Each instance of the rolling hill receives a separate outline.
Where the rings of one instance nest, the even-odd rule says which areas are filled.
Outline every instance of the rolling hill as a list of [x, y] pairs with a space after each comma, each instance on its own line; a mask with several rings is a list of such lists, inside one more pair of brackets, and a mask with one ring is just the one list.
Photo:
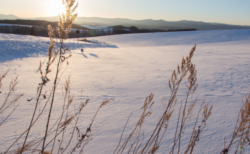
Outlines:
[[[236, 29], [250, 29], [250, 25], [234, 25], [219, 23], [211, 23], [199, 21], [191, 21], [187, 20], [175, 21], [155, 20], [151, 19], [139, 20], [135, 20], [120, 18], [110, 18], [90, 17], [77, 17], [77, 18], [74, 23], [80, 25], [102, 26], [112, 26], [121, 25], [129, 27], [131, 26], [135, 26], [141, 29], [145, 28], [148, 29], [159, 29], [163, 30], [176, 29], [187, 29], [208, 30], [217, 30]], [[54, 22], [58, 21], [58, 16], [53, 16], [55, 17], [44, 17], [30, 18], [27, 20], [43, 20], [47, 21]], [[22, 19], [18, 17], [13, 15], [8, 15], [0, 14], [0, 20], [7, 19], [11, 20], [16, 19]]]

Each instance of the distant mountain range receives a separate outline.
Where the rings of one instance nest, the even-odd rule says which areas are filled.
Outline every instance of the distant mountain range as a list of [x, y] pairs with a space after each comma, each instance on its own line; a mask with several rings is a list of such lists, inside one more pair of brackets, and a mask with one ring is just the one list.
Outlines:
[[5, 19], [12, 19], [12, 20], [16, 19], [20, 19], [20, 18], [14, 15], [9, 14], [11, 15], [0, 14], [0, 20]]
[[[163, 30], [176, 29], [189, 29], [193, 28], [199, 30], [213, 30], [234, 29], [250, 29], [250, 26], [232, 25], [228, 24], [216, 23], [211, 23], [196, 21], [189, 21], [185, 20], [179, 21], [175, 21], [155, 20], [150, 19], [142, 20], [135, 20], [119, 18], [115, 18], [111, 19], [109, 18], [89, 17], [77, 17], [74, 23], [80, 25], [104, 26], [110, 26], [121, 25], [129, 27], [131, 26], [135, 26], [141, 29], [143, 28], [150, 29], [159, 29]], [[48, 17], [30, 18], [30, 20], [44, 20], [53, 22], [58, 21], [58, 17], [56, 16], [54, 17]], [[13, 15], [6, 15], [0, 14], [0, 20], [3, 19], [22, 19], [18, 17]]]

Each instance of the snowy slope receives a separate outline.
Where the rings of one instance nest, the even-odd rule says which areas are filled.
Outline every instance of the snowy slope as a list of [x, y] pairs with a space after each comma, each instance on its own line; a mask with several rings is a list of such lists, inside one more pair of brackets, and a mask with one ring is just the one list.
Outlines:
[[[32, 57], [36, 56], [42, 56], [40, 55], [46, 56], [47, 54], [47, 50], [49, 46], [50, 43], [48, 38], [31, 36], [20, 35], [4, 34], [0, 34], [0, 56], [1, 54], [0, 62], [11, 60], [18, 58]], [[75, 40], [68, 40], [67, 42], [66, 40], [66, 45], [71, 47], [70, 48], [73, 50], [77, 49], [79, 50], [82, 48], [117, 48], [117, 46], [105, 43], [100, 41], [95, 43], [90, 43], [79, 41], [79, 42]], [[55, 45], [58, 46], [58, 44]]]
[[[146, 133], [153, 129], [153, 126], [157, 121], [162, 110], [162, 97], [169, 97], [168, 81], [173, 70], [181, 60], [183, 56], [187, 55], [195, 43], [197, 43], [197, 48], [193, 60], [196, 65], [198, 72], [198, 82], [199, 86], [196, 93], [199, 97], [199, 104], [204, 98], [214, 105], [213, 113], [195, 149], [195, 154], [219, 153], [223, 149], [224, 139], [225, 136], [230, 137], [230, 132], [233, 130], [237, 114], [241, 106], [242, 97], [249, 92], [250, 82], [250, 65], [249, 61], [250, 55], [250, 30], [228, 30], [223, 31], [206, 31], [184, 32], [141, 34], [117, 35], [92, 38], [107, 43], [88, 44], [90, 43], [79, 43], [75, 40], [69, 40], [65, 43], [72, 49], [73, 56], [69, 61], [69, 65], [62, 79], [63, 82], [70, 73], [72, 84], [72, 92], [75, 96], [75, 103], [90, 98], [91, 102], [82, 115], [80, 129], [85, 130], [97, 108], [103, 100], [110, 98], [115, 99], [110, 104], [101, 109], [94, 124], [93, 130], [94, 134], [93, 139], [85, 149], [85, 153], [92, 154], [108, 154], [113, 152], [119, 140], [120, 133], [130, 112], [141, 107], [146, 96], [153, 92], [155, 95], [154, 99], [156, 103], [154, 108], [152, 117], [149, 121], [145, 123]], [[5, 89], [7, 89], [7, 83], [17, 75], [19, 75], [18, 93], [24, 92], [25, 96], [21, 100], [21, 105], [12, 117], [8, 123], [0, 128], [0, 152], [6, 148], [15, 137], [15, 132], [19, 133], [28, 126], [28, 121], [31, 116], [34, 103], [25, 101], [36, 95], [36, 88], [39, 81], [39, 73], [37, 70], [40, 60], [44, 65], [46, 62], [46, 54], [49, 43], [49, 39], [36, 37], [4, 34], [0, 34], [0, 74], [10, 68], [9, 77], [6, 81]], [[170, 140], [173, 135], [175, 130], [171, 125], [162, 146], [157, 153], [161, 154], [166, 153], [172, 145]], [[62, 98], [56, 96], [56, 101], [54, 115], [56, 115]], [[185, 93], [185, 85], [179, 94], [179, 100], [182, 100]], [[129, 126], [130, 129], [137, 118], [135, 114]], [[184, 136], [183, 141], [184, 146], [188, 141], [188, 136]], [[191, 131], [192, 121], [187, 127], [187, 132]], [[43, 131], [45, 126], [37, 126], [36, 129]], [[32, 133], [32, 137], [38, 137], [44, 133], [38, 134]], [[172, 120], [174, 122], [177, 118], [176, 112]], [[84, 54], [80, 52], [81, 47], [85, 49]], [[62, 94], [59, 87], [58, 96]], [[246, 147], [245, 153], [250, 152]], [[65, 83], [61, 82], [60, 87]]]
[[98, 40], [115, 43], [117, 45], [126, 47], [129, 46], [133, 47], [134, 46], [149, 46], [182, 45], [191, 45], [195, 44], [214, 43], [222, 42], [239, 41], [249, 40], [250, 38], [250, 29], [246, 30], [219, 30], [203, 31], [199, 31], [173, 32], [157, 33], [135, 34], [124, 34], [127, 36], [120, 35], [110, 36], [98, 37]]

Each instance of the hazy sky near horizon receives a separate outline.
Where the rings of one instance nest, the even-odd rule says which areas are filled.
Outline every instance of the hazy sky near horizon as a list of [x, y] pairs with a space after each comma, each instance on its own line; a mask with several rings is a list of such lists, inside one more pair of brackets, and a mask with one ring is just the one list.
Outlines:
[[[241, 25], [250, 25], [250, 0], [76, 0], [79, 4], [77, 10], [78, 16], [87, 17], [121, 18], [126, 18], [139, 20], [144, 19], [161, 19], [169, 21], [188, 20], [200, 21], [209, 22], [215, 22], [232, 24]], [[62, 11], [63, 7], [61, 3], [62, 0], [0, 0], [0, 14], [12, 14], [22, 18], [45, 17], [58, 15], [58, 12]]]

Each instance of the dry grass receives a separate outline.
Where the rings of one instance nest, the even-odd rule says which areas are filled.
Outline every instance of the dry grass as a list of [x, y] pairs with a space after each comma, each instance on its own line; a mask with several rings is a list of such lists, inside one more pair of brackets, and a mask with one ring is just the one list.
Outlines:
[[[51, 26], [48, 26], [50, 39], [50, 45], [48, 51], [48, 60], [44, 70], [40, 62], [39, 69], [41, 80], [37, 88], [37, 94], [36, 98], [27, 99], [29, 102], [33, 101], [35, 105], [34, 110], [28, 128], [19, 135], [16, 139], [3, 153], [41, 153], [45, 154], [60, 153], [73, 153], [77, 151], [82, 154], [84, 149], [92, 139], [92, 130], [93, 124], [101, 108], [108, 104], [112, 99], [107, 100], [102, 102], [95, 113], [90, 123], [86, 129], [82, 130], [78, 127], [78, 123], [80, 116], [84, 109], [89, 103], [89, 99], [83, 102], [80, 102], [78, 107], [72, 112], [71, 107], [74, 102], [74, 95], [71, 94], [71, 82], [70, 77], [66, 80], [62, 90], [63, 101], [61, 113], [55, 121], [51, 122], [51, 117], [53, 110], [54, 100], [62, 72], [64, 64], [69, 64], [67, 60], [71, 57], [69, 48], [64, 45], [64, 40], [67, 39], [71, 26], [78, 14], [73, 14], [78, 5], [75, 5], [75, 0], [62, 0], [66, 7], [66, 13], [59, 16], [60, 21], [58, 27], [58, 37]], [[174, 136], [172, 139], [170, 151], [164, 152], [172, 154], [178, 153], [192, 154], [197, 142], [200, 141], [200, 136], [207, 125], [207, 121], [212, 113], [213, 106], [209, 104], [204, 100], [199, 106], [197, 102], [198, 98], [192, 98], [198, 86], [197, 81], [197, 71], [195, 66], [192, 62], [192, 58], [196, 49], [196, 44], [191, 50], [188, 56], [185, 57], [173, 72], [169, 81], [170, 96], [168, 101], [163, 101], [162, 104], [164, 109], [153, 130], [148, 134], [144, 134], [144, 124], [151, 116], [153, 112], [151, 107], [155, 104], [153, 92], [147, 96], [141, 108], [131, 113], [125, 124], [118, 143], [113, 152], [115, 154], [129, 153], [142, 154], [146, 153], [151, 154], [156, 153], [162, 146], [162, 140], [167, 137], [166, 133], [168, 130], [170, 122], [175, 112], [178, 116], [175, 127]], [[243, 106], [240, 111], [230, 142], [220, 153], [224, 154], [228, 153], [234, 143], [238, 147], [243, 147], [250, 143], [249, 135], [250, 129], [250, 94], [248, 94], [243, 101]], [[0, 122], [1, 127], [16, 109], [18, 105], [15, 105], [23, 95], [22, 94], [10, 99], [18, 83], [18, 76], [9, 84], [9, 89], [3, 102], [0, 106], [0, 115], [3, 116], [3, 113], [8, 112], [7, 116], [3, 118], [4, 120]], [[35, 138], [30, 139], [30, 132], [36, 125], [47, 126], [43, 136], [39, 139]], [[186, 126], [190, 120], [194, 120], [188, 144], [184, 148], [182, 140], [183, 135], [186, 130]], [[135, 113], [141, 113], [135, 125], [129, 131], [128, 137], [124, 137], [127, 130], [126, 129], [131, 117]], [[178, 101], [177, 95], [182, 84], [186, 84], [186, 91], [185, 100], [181, 102]], [[52, 80], [48, 78], [48, 74], [51, 73], [51, 68], [52, 64], [56, 64], [56, 69], [55, 76]], [[37, 122], [45, 113], [46, 108], [49, 110], [46, 122], [42, 124]], [[8, 72], [8, 71], [0, 77], [0, 94], [2, 94], [2, 83]], [[51, 91], [44, 91], [44, 86], [53, 81]], [[59, 37], [60, 48], [55, 51], [55, 39]], [[236, 148], [235, 153], [242, 153], [242, 149]], [[41, 110], [37, 110], [39, 104], [43, 104]], [[15, 106], [12, 110], [8, 110], [11, 106]], [[20, 148], [18, 142], [21, 142], [22, 146]], [[196, 107], [198, 112], [195, 112]], [[188, 81], [185, 83], [182, 81]]]
[[[245, 146], [250, 145], [250, 138], [249, 140], [250, 134], [250, 93], [249, 92], [243, 99], [242, 103], [243, 105], [239, 112], [238, 116], [233, 133], [228, 145], [224, 145], [224, 149], [221, 152], [221, 154], [226, 154], [231, 150], [232, 152], [233, 150], [235, 154], [238, 153], [242, 153]], [[231, 148], [234, 144], [236, 147], [236, 149]], [[225, 139], [226, 141], [226, 138]]]
[[[100, 106], [96, 112], [91, 122], [87, 128], [85, 133], [81, 133], [81, 131], [78, 126], [80, 115], [84, 108], [89, 102], [89, 98], [84, 102], [80, 102], [78, 108], [72, 110], [70, 109], [74, 101], [74, 97], [71, 93], [71, 84], [70, 77], [66, 80], [64, 85], [62, 89], [63, 99], [62, 109], [60, 115], [54, 123], [50, 123], [53, 109], [54, 99], [56, 94], [56, 90], [60, 81], [60, 77], [62, 76], [64, 63], [69, 64], [67, 60], [71, 57], [69, 48], [64, 45], [64, 41], [67, 37], [70, 31], [71, 25], [76, 18], [77, 14], [73, 14], [78, 4], [75, 5], [75, 0], [64, 0], [62, 1], [66, 8], [66, 13], [59, 16], [60, 21], [58, 25], [58, 29], [60, 49], [55, 50], [56, 37], [57, 37], [51, 26], [48, 26], [50, 39], [50, 45], [48, 51], [48, 60], [46, 64], [46, 67], [43, 71], [41, 61], [38, 69], [41, 77], [41, 81], [38, 85], [37, 90], [37, 95], [35, 99], [26, 100], [30, 102], [35, 101], [34, 111], [29, 125], [28, 129], [19, 135], [16, 139], [7, 149], [4, 153], [21, 153], [25, 152], [32, 153], [36, 152], [43, 153], [52, 153], [55, 151], [58, 153], [70, 153], [74, 152], [76, 148], [82, 147], [81, 151], [88, 143], [91, 139], [91, 129], [97, 115], [100, 109], [104, 106], [108, 104], [111, 100], [103, 101]], [[31, 141], [29, 138], [30, 131], [33, 129], [35, 125], [46, 126], [46, 129], [43, 137], [38, 139], [34, 137]], [[9, 106], [18, 101], [18, 99], [23, 95], [20, 95], [12, 101], [8, 102], [8, 95], [1, 108], [0, 112], [4, 112]], [[50, 67], [56, 63], [56, 70], [54, 79], [52, 80], [48, 78], [48, 74], [51, 73]], [[45, 124], [37, 123], [38, 120], [44, 116], [46, 109], [49, 109], [47, 120]], [[17, 78], [11, 82], [9, 95], [13, 92], [18, 82], [17, 83]], [[50, 92], [44, 91], [44, 87], [47, 83], [53, 81], [52, 87]], [[2, 80], [6, 77], [7, 72], [0, 77], [0, 89], [2, 85]], [[42, 110], [37, 110], [39, 104], [43, 104]], [[65, 136], [69, 136], [71, 138], [69, 140], [65, 140]], [[22, 145], [20, 148], [18, 142], [21, 141]], [[67, 134], [66, 135], [66, 130], [71, 133]], [[16, 143], [18, 147], [16, 149]], [[56, 148], [55, 145], [59, 145]], [[28, 143], [28, 139], [30, 140]]]
[[[19, 100], [24, 94], [20, 94], [16, 96], [13, 96], [14, 91], [15, 92], [17, 84], [18, 84], [18, 75], [15, 79], [10, 82], [8, 91], [2, 91], [3, 81], [6, 77], [8, 73], [9, 70], [8, 70], [2, 75], [0, 75], [0, 95], [4, 95], [2, 94], [5, 93], [5, 97], [2, 103], [1, 105], [0, 103], [0, 114], [2, 118], [2, 120], [0, 122], [0, 126], [1, 126], [5, 123], [6, 123], [8, 119], [13, 113], [17, 108], [20, 105], [17, 103]], [[6, 114], [7, 114], [7, 116], [3, 115]], [[10, 108], [13, 107], [12, 109]]]
[[[143, 123], [152, 113], [152, 111], [149, 111], [153, 104], [153, 94], [150, 94], [146, 99], [141, 109], [142, 113], [138, 120], [137, 124], [135, 126], [129, 134], [129, 136], [125, 139], [123, 139], [125, 129], [129, 121], [132, 114], [129, 117], [125, 125], [118, 144], [114, 152], [115, 153], [140, 153], [155, 153], [161, 147], [161, 143], [168, 129], [169, 123], [174, 111], [174, 107], [179, 104], [178, 118], [175, 131], [175, 135], [172, 142], [173, 143], [172, 147], [170, 151], [165, 153], [180, 153], [182, 145], [181, 141], [185, 128], [186, 122], [194, 116], [193, 111], [196, 105], [197, 99], [192, 100], [192, 97], [195, 92], [198, 85], [196, 82], [198, 77], [196, 77], [197, 71], [194, 64], [192, 62], [192, 58], [195, 52], [196, 46], [194, 46], [187, 57], [182, 59], [181, 65], [178, 65], [176, 70], [173, 71], [171, 78], [169, 81], [169, 86], [171, 93], [169, 100], [166, 103], [162, 102], [164, 110], [152, 133], [149, 137], [145, 137], [142, 129], [143, 127]], [[193, 127], [193, 131], [187, 148], [184, 153], [192, 153], [194, 148], [197, 141], [199, 141], [199, 137], [206, 125], [206, 123], [212, 112], [212, 106], [210, 106], [204, 101], [200, 106], [194, 123]], [[178, 103], [177, 98], [177, 93], [181, 84], [186, 78], [188, 82], [186, 92], [186, 97], [184, 102]], [[139, 112], [137, 110], [133, 112]], [[202, 113], [200, 116], [200, 111]], [[199, 123], [197, 122], [202, 121]]]

